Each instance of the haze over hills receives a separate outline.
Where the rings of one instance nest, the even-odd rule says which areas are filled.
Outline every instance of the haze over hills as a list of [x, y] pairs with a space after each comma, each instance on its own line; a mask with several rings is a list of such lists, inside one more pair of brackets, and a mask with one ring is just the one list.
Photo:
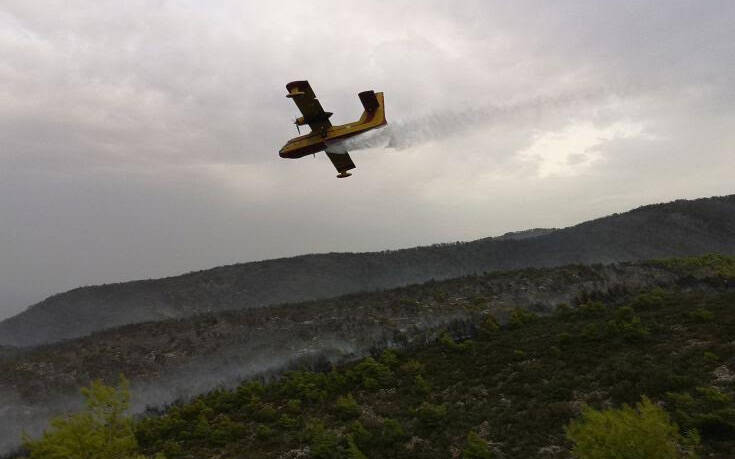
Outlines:
[[331, 297], [354, 292], [391, 288], [436, 279], [447, 279], [480, 272], [531, 267], [548, 267], [576, 263], [606, 263], [709, 253], [735, 254], [735, 195], [650, 205], [558, 230], [537, 229], [464, 243], [446, 244], [383, 252], [317, 254], [232, 265], [167, 278], [79, 288], [53, 296], [0, 323], [0, 345], [28, 346], [82, 336], [100, 330], [125, 324], [185, 317], [208, 312], [250, 308]]
[[190, 317], [118, 327], [58, 343], [23, 349], [0, 349], [0, 402], [4, 423], [0, 423], [0, 453], [16, 447], [23, 431], [38, 436], [51, 417], [80, 407], [78, 389], [96, 378], [111, 383], [122, 373], [132, 381], [133, 412], [141, 412], [217, 388], [234, 386], [243, 380], [256, 377], [270, 378], [290, 368], [324, 369], [386, 348], [413, 349], [436, 341], [445, 331], [458, 339], [476, 336], [478, 326], [491, 316], [501, 323], [517, 321], [519, 310], [546, 316], [561, 305], [577, 305], [604, 300], [614, 303], [647, 292], [670, 288], [680, 292], [710, 294], [732, 290], [735, 259], [712, 254], [705, 257], [593, 266], [576, 265], [552, 268], [505, 271], [425, 283], [377, 292], [353, 294], [331, 299], [246, 310], [218, 312]]

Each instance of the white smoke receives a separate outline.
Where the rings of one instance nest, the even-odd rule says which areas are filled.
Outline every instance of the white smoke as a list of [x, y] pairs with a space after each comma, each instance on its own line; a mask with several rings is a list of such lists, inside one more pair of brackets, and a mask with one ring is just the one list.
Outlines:
[[431, 113], [416, 117], [389, 121], [388, 125], [347, 139], [329, 142], [328, 151], [338, 153], [375, 148], [391, 148], [400, 150], [426, 143], [462, 134], [471, 129], [494, 124], [498, 125], [513, 122], [533, 122], [565, 110], [577, 110], [585, 102], [600, 96], [599, 92], [580, 94], [562, 95], [554, 97], [540, 97], [519, 103], [475, 108], [459, 111], [447, 111]]

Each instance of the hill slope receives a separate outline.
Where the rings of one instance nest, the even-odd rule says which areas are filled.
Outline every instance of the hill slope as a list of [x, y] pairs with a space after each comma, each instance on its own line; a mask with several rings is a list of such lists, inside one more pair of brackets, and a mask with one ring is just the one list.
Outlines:
[[491, 314], [502, 323], [513, 322], [525, 309], [546, 315], [562, 304], [580, 305], [596, 299], [616, 299], [657, 288], [666, 288], [692, 293], [705, 293], [732, 290], [735, 273], [735, 258], [712, 256], [667, 261], [588, 266], [577, 265], [553, 268], [499, 272], [404, 287], [387, 291], [349, 295], [333, 299], [247, 310], [220, 312], [179, 319], [124, 326], [95, 333], [89, 336], [31, 348], [23, 348], [0, 356], [0, 399], [4, 423], [0, 423], [0, 452], [17, 446], [22, 430], [37, 436], [50, 417], [79, 406], [78, 389], [97, 377], [111, 383], [122, 372], [132, 381], [134, 411], [139, 412], [149, 405], [157, 406], [223, 386], [231, 386], [245, 378], [278, 374], [290, 367], [324, 368], [328, 363], [354, 360], [372, 350], [388, 347], [411, 348], [435, 341], [443, 330], [448, 330], [456, 337], [470, 336], [486, 315]]
[[647, 206], [551, 232], [537, 231], [517, 237], [488, 238], [462, 244], [447, 244], [384, 252], [318, 254], [226, 266], [168, 278], [80, 288], [51, 297], [21, 313], [0, 323], [0, 345], [27, 346], [86, 335], [94, 331], [130, 323], [184, 317], [206, 312], [259, 307], [275, 304], [325, 298], [353, 292], [389, 288], [436, 279], [446, 279], [478, 272], [529, 267], [545, 267], [576, 263], [601, 263], [710, 253], [735, 254], [735, 195]]
[[[233, 391], [214, 391], [190, 403], [173, 406], [163, 416], [147, 418], [137, 425], [137, 435], [146, 453], [165, 452], [168, 458], [216, 457], [223, 458], [253, 457], [264, 458], [305, 457], [432, 458], [462, 457], [553, 458], [570, 457], [570, 446], [563, 427], [579, 415], [584, 404], [605, 409], [638, 402], [644, 394], [663, 406], [684, 433], [696, 429], [701, 436], [701, 457], [730, 458], [735, 454], [735, 411], [732, 407], [735, 390], [735, 347], [731, 342], [735, 328], [734, 289], [702, 291], [656, 290], [642, 296], [612, 295], [603, 302], [592, 302], [560, 310], [552, 316], [541, 318], [526, 314], [502, 328], [478, 322], [479, 334], [471, 341], [458, 342], [445, 335], [437, 342], [400, 352], [385, 351], [365, 360], [326, 372], [295, 372], [272, 384], [245, 383]], [[475, 450], [486, 451], [486, 455], [472, 455], [470, 432], [474, 432]]]

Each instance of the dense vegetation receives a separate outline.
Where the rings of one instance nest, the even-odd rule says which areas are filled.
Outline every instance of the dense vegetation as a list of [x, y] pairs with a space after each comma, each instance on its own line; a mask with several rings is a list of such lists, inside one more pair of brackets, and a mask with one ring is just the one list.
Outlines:
[[[84, 457], [100, 458], [164, 454], [169, 458], [204, 457], [565, 457], [575, 452], [579, 457], [619, 457], [623, 448], [642, 453], [660, 451], [655, 457], [680, 457], [696, 453], [711, 457], [735, 456], [735, 408], [733, 404], [735, 353], [735, 257], [711, 256], [606, 266], [582, 266], [498, 273], [419, 285], [376, 294], [348, 296], [329, 302], [261, 309], [265, 319], [271, 309], [282, 326], [288, 310], [296, 314], [292, 319], [306, 327], [322, 327], [308, 318], [323, 316], [331, 323], [348, 324], [356, 320], [355, 312], [392, 323], [415, 310], [435, 314], [445, 307], [466, 312], [443, 333], [433, 331], [420, 340], [377, 341], [369, 357], [336, 367], [320, 359], [278, 378], [245, 381], [233, 390], [221, 389], [140, 417], [133, 423], [120, 414], [129, 401], [124, 385], [117, 391], [94, 380], [86, 391], [87, 410], [69, 417], [56, 418], [44, 436], [24, 441], [31, 457], [62, 457], [74, 448], [99, 450]], [[266, 321], [255, 320], [253, 327], [273, 334]], [[333, 315], [344, 308], [352, 311], [352, 321]], [[532, 300], [543, 297], [556, 307], [541, 307]], [[83, 349], [76, 345], [48, 362]], [[38, 358], [17, 363], [46, 367]], [[203, 345], [220, 335], [202, 333]], [[223, 333], [221, 317], [211, 325]], [[122, 442], [108, 442], [113, 436]], [[385, 345], [402, 347], [386, 350]]]
[[[509, 322], [501, 327], [491, 315], [476, 324], [474, 339], [459, 341], [447, 333], [434, 343], [402, 351], [386, 350], [352, 364], [323, 371], [292, 371], [275, 382], [246, 382], [233, 391], [218, 390], [139, 421], [135, 433], [144, 453], [163, 452], [170, 457], [297, 457], [308, 452], [309, 457], [498, 457], [567, 456], [573, 445], [567, 435], [587, 406], [599, 409], [638, 404], [643, 396], [662, 406], [678, 428], [662, 433], [693, 446], [702, 437], [698, 452], [707, 457], [732, 457], [735, 453], [735, 408], [733, 404], [735, 349], [735, 291], [713, 280], [712, 288], [653, 290], [634, 295], [581, 299], [578, 304], [562, 305], [553, 316], [540, 317], [523, 310], [511, 311]], [[695, 262], [711, 271], [719, 281], [727, 280], [729, 259], [718, 257]]]

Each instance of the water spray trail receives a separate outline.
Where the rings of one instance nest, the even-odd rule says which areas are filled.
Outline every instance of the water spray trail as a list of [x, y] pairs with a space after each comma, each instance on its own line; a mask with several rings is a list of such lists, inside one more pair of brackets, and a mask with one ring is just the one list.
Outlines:
[[521, 123], [530, 122], [564, 109], [575, 108], [581, 103], [600, 96], [597, 91], [585, 94], [563, 95], [554, 97], [538, 98], [515, 104], [493, 106], [477, 109], [470, 109], [462, 111], [446, 111], [427, 114], [419, 117], [389, 121], [388, 125], [382, 128], [372, 130], [360, 135], [330, 143], [330, 151], [351, 151], [375, 148], [391, 148], [399, 150], [461, 134], [469, 130], [489, 124], [499, 124], [511, 122]]

